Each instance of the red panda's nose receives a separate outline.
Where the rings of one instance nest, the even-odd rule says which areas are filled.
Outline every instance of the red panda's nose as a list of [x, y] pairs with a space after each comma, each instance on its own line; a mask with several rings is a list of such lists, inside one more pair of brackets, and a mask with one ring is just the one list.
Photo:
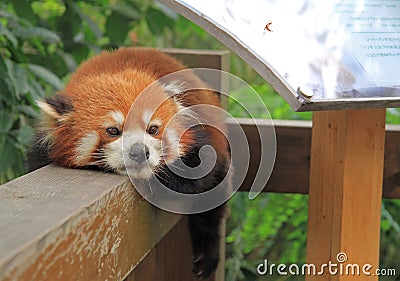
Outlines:
[[132, 145], [129, 152], [129, 158], [134, 161], [140, 164], [149, 158], [149, 150], [147, 146], [141, 143], [136, 143]]

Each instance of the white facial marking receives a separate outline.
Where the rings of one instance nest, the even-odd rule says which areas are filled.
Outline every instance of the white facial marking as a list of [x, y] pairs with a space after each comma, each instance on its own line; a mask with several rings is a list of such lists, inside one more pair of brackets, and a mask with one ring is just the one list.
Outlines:
[[91, 131], [93, 132], [90, 132], [80, 139], [76, 148], [76, 159], [78, 163], [85, 163], [91, 155], [92, 153], [95, 149], [99, 139], [98, 135], [95, 131]]
[[115, 121], [117, 125], [119, 125], [121, 128], [124, 122], [125, 118], [122, 112], [118, 111], [114, 111], [110, 113], [110, 114]]
[[124, 162], [122, 152], [122, 139], [121, 137], [111, 142], [104, 146], [104, 156], [108, 166], [114, 169], [119, 173], [124, 170]]
[[149, 125], [153, 125], [160, 126], [162, 125], [162, 121], [159, 119], [154, 119], [154, 121], [153, 119]]
[[177, 156], [180, 156], [180, 152], [182, 152], [182, 150], [180, 148], [179, 140], [177, 135], [175, 131], [173, 129], [167, 128], [165, 131], [166, 137], [168, 141], [168, 151], [167, 149], [169, 155], [167, 156], [174, 156], [171, 158], [172, 157], [168, 157], [166, 158], [167, 162], [169, 162], [175, 160]]
[[151, 119], [152, 115], [153, 117], [153, 112], [149, 110], [145, 110], [143, 114], [142, 118], [145, 124], [148, 125], [150, 123]]
[[145, 131], [141, 130], [136, 130], [132, 132], [124, 132], [123, 137], [119, 138], [116, 140], [108, 144], [104, 148], [105, 158], [109, 167], [115, 169], [118, 173], [122, 174], [126, 174], [125, 170], [124, 157], [125, 155], [126, 161], [130, 161], [129, 158], [129, 151], [132, 145], [136, 143], [143, 143], [148, 147], [150, 156], [146, 163], [149, 165], [145, 166], [139, 171], [133, 175], [137, 178], [145, 179], [150, 178], [153, 174], [152, 168], [157, 167], [161, 159], [161, 148], [160, 141], [148, 135]]

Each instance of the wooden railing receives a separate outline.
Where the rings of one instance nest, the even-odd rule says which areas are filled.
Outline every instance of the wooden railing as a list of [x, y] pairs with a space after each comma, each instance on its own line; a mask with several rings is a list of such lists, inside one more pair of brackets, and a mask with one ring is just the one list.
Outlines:
[[[186, 217], [157, 209], [139, 196], [127, 177], [93, 171], [68, 169], [50, 165], [0, 186], [0, 280], [144, 280], [191, 280], [191, 250]], [[311, 127], [309, 122], [297, 121], [275, 121], [278, 148], [276, 164], [271, 177], [264, 190], [268, 192], [297, 193], [307, 193]], [[396, 145], [400, 136], [400, 126], [388, 126], [386, 143], [385, 164], [384, 198], [400, 198], [400, 164], [398, 160], [400, 153], [400, 146]], [[255, 137], [255, 126], [243, 118], [240, 123], [250, 142], [250, 149], [254, 157], [260, 149]], [[241, 191], [248, 190], [258, 166], [256, 161], [252, 161]], [[258, 120], [258, 127], [268, 126], [264, 120]], [[230, 130], [236, 124], [228, 123]], [[220, 274], [215, 280], [223, 280]]]
[[[157, 209], [139, 196], [127, 177], [93, 171], [67, 169], [50, 165], [0, 186], [0, 280], [53, 280], [85, 280], [186, 281], [195, 280], [191, 274], [192, 256], [186, 216], [173, 214]], [[308, 193], [311, 135], [311, 122], [301, 121], [286, 121], [274, 120], [277, 142], [277, 156], [274, 169], [270, 179], [264, 188], [264, 192], [297, 193]], [[400, 147], [398, 143], [400, 136], [400, 126], [387, 126], [385, 154], [384, 188], [383, 196], [387, 198], [400, 198]], [[239, 119], [239, 125], [228, 121], [229, 130], [234, 131], [238, 125], [246, 134], [250, 147], [251, 159], [246, 178], [239, 191], [248, 191], [258, 169], [260, 146], [257, 129], [262, 133], [271, 124], [263, 120], [257, 120], [257, 127], [246, 119]], [[228, 70], [229, 60], [228, 52], [164, 50], [184, 60], [189, 67], [207, 67]], [[208, 280], [223, 280], [223, 258], [216, 274]]]
[[[273, 120], [277, 141], [277, 156], [272, 174], [269, 180], [264, 188], [264, 192], [289, 193], [294, 193], [307, 194], [309, 185], [310, 167], [311, 139], [312, 121], [277, 120]], [[383, 198], [400, 199], [400, 125], [386, 125], [385, 157], [383, 193]], [[253, 121], [244, 119], [238, 120], [247, 137], [250, 146], [251, 158], [248, 172], [240, 191], [248, 191], [255, 177], [259, 164], [260, 144], [258, 136], [258, 130], [262, 133], [266, 131], [266, 127], [270, 126], [270, 122], [263, 120], [257, 120], [257, 126], [255, 126]]]

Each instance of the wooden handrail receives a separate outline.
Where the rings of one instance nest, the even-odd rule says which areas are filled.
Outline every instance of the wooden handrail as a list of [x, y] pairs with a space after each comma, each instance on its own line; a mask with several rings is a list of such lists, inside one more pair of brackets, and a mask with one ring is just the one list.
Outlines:
[[157, 209], [140, 197], [129, 181], [127, 177], [92, 171], [67, 169], [49, 165], [3, 185], [0, 189], [0, 280], [106, 280], [112, 277], [121, 280], [132, 270], [174, 225], [181, 220], [181, 216]]
[[[273, 120], [277, 141], [277, 153], [274, 168], [271, 176], [264, 189], [265, 192], [287, 193], [297, 193], [308, 194], [310, 167], [311, 131], [312, 124], [311, 121], [280, 120]], [[400, 125], [386, 125], [386, 131], [385, 152], [384, 173], [383, 198], [400, 199], [400, 147], [399, 143], [400, 135]], [[260, 143], [258, 133], [258, 129], [262, 133], [266, 131], [271, 122], [259, 119], [255, 121], [257, 126], [254, 125], [254, 121], [241, 118], [239, 122], [247, 137], [250, 146], [251, 158], [248, 173], [239, 191], [248, 191], [254, 179], [259, 166]], [[236, 126], [232, 122], [228, 122], [228, 126]], [[235, 169], [240, 169], [240, 167], [235, 167]], [[232, 127], [229, 129], [234, 130]]]
[[[104, 280], [112, 277], [123, 278], [139, 265], [165, 235], [176, 225], [182, 221], [182, 216], [165, 212], [152, 206], [139, 196], [126, 177], [113, 174], [93, 171], [67, 169], [50, 165], [0, 186], [0, 280]], [[311, 123], [302, 121], [274, 121], [278, 142], [278, 150], [275, 168], [264, 192], [307, 193], [309, 161]], [[384, 196], [388, 198], [400, 198], [399, 176], [400, 164], [399, 158], [400, 150], [397, 141], [400, 137], [400, 126], [389, 125], [387, 129], [385, 161]], [[245, 119], [240, 119], [240, 124], [250, 141], [250, 149], [253, 154], [259, 151], [255, 134], [256, 127]], [[241, 189], [247, 191], [257, 169], [257, 161], [251, 161], [248, 175]], [[257, 120], [259, 127], [268, 126], [268, 122]], [[232, 129], [233, 123], [227, 125]]]

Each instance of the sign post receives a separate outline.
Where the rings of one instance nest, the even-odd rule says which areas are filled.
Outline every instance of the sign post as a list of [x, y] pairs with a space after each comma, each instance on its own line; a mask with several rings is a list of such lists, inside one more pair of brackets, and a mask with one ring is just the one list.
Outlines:
[[309, 198], [309, 206], [307, 252], [307, 264], [315, 264], [318, 272], [322, 270], [321, 265], [331, 263], [336, 266], [322, 268], [323, 272], [308, 275], [306, 280], [366, 280], [379, 280], [375, 272], [379, 267], [379, 248], [383, 171], [385, 128], [385, 109], [370, 109], [364, 110], [324, 111], [314, 113], [313, 120]]

